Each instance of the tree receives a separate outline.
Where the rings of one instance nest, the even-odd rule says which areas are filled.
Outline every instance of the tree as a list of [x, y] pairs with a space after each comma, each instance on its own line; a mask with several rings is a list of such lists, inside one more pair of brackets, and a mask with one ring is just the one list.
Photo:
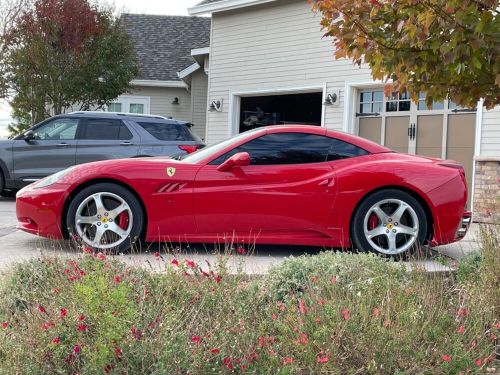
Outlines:
[[[3, 68], [2, 77], [7, 86], [8, 92], [12, 93], [10, 102], [16, 116], [24, 125], [28, 116], [35, 123], [55, 114], [63, 113], [69, 109], [86, 110], [103, 107], [130, 88], [130, 82], [137, 73], [137, 65], [132, 45], [126, 32], [121, 29], [119, 22], [110, 11], [91, 4], [88, 0], [36, 0], [31, 8], [22, 12], [13, 25], [5, 34], [2, 61]], [[21, 131], [26, 127], [22, 125], [20, 129], [11, 128], [13, 132]]]
[[499, 5], [498, 0], [312, 0], [313, 9], [322, 13], [321, 24], [327, 35], [334, 38], [335, 58], [351, 58], [358, 66], [365, 62], [371, 68], [373, 79], [387, 81], [386, 93], [407, 89], [415, 101], [420, 92], [426, 92], [428, 105], [434, 100], [442, 100], [448, 97], [455, 102], [466, 107], [475, 107], [479, 99], [484, 98], [484, 106], [491, 108], [500, 103], [500, 21], [498, 15]]

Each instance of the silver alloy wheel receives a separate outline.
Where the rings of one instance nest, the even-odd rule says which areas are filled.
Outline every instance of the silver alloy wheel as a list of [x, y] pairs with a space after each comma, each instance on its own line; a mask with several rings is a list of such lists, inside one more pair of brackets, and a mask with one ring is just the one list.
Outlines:
[[[388, 255], [395, 255], [403, 253], [412, 247], [417, 240], [419, 231], [419, 221], [415, 210], [407, 203], [398, 199], [385, 199], [374, 204], [367, 212], [364, 219], [363, 228], [366, 239], [370, 245], [378, 252]], [[376, 219], [376, 225], [373, 224]]]
[[[131, 209], [125, 200], [118, 195], [108, 192], [101, 192], [90, 195], [77, 208], [75, 216], [75, 225], [78, 234], [87, 245], [100, 249], [110, 249], [118, 246], [129, 238], [132, 229], [133, 221], [133, 217]], [[120, 227], [120, 215], [127, 214], [126, 228]]]

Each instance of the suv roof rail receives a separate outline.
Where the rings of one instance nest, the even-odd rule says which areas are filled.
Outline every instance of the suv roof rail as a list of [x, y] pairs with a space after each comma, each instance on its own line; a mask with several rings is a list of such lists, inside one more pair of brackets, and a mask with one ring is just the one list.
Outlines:
[[173, 120], [172, 118], [168, 118], [163, 116], [157, 115], [140, 114], [134, 113], [111, 112], [98, 111], [76, 111], [74, 112], [68, 113], [72, 115], [77, 114], [88, 114], [109, 115], [116, 115], [120, 116], [137, 117], [152, 118], [168, 120]]

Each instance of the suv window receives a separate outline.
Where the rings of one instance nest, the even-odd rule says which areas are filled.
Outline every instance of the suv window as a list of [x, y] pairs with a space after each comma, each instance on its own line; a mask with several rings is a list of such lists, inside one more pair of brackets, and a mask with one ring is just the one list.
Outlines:
[[70, 118], [59, 118], [48, 122], [38, 127], [34, 131], [35, 135], [35, 139], [40, 140], [74, 140], [75, 138], [79, 121], [78, 119]]
[[87, 119], [84, 133], [81, 139], [92, 140], [129, 140], [133, 138], [133, 136], [131, 132], [121, 120], [109, 119]]
[[239, 152], [248, 152], [251, 159], [251, 165], [299, 164], [323, 162], [327, 160], [328, 151], [330, 147], [332, 138], [317, 135], [302, 133], [278, 133], [276, 134], [268, 134], [255, 139], [244, 144], [234, 149], [213, 161], [209, 164], [219, 165], [233, 155]]
[[193, 137], [186, 125], [181, 124], [177, 124], [156, 122], [137, 122], [141, 127], [154, 137], [159, 140], [166, 141], [194, 141]]

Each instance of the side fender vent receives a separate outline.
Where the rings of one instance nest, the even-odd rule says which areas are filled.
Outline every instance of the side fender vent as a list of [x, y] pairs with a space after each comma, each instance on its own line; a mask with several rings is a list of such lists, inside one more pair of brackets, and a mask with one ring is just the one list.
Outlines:
[[169, 183], [163, 186], [159, 189], [158, 188], [157, 193], [169, 193], [180, 190], [186, 186], [186, 183], [182, 183], [174, 182], [173, 183]]

